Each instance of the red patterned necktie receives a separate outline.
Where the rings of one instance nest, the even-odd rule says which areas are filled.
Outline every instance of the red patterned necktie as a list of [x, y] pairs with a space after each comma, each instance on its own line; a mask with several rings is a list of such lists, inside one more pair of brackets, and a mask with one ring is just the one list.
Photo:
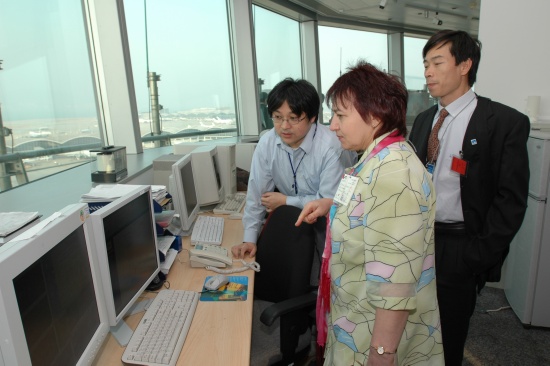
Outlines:
[[449, 114], [446, 109], [441, 109], [438, 119], [433, 128], [429, 137], [428, 142], [427, 158], [428, 162], [435, 162], [437, 159], [439, 151], [439, 142], [438, 133], [445, 119]]

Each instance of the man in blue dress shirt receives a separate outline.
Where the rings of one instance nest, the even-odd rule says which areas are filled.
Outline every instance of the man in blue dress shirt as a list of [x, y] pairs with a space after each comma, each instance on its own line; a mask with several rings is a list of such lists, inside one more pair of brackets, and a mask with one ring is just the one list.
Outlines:
[[[283, 205], [294, 206], [301, 210], [307, 202], [320, 198], [333, 198], [345, 168], [354, 165], [357, 159], [357, 153], [343, 150], [337, 137], [327, 126], [317, 123], [320, 106], [319, 95], [311, 83], [305, 80], [295, 80], [288, 78], [279, 83], [272, 89], [267, 98], [268, 112], [275, 127], [261, 137], [253, 155], [243, 220], [244, 232], [243, 243], [232, 248], [233, 257], [242, 258], [248, 253], [252, 257], [256, 255], [256, 244], [261, 232], [265, 216]], [[324, 245], [324, 233], [318, 237], [318, 247]]]

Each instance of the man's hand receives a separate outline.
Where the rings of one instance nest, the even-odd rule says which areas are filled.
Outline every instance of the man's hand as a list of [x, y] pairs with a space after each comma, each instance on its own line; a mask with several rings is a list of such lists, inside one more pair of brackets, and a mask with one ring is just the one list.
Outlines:
[[256, 253], [257, 249], [257, 248], [256, 244], [250, 242], [246, 242], [241, 244], [233, 246], [231, 249], [232, 254], [234, 258], [241, 259], [243, 259], [248, 252], [250, 257], [254, 257]]
[[329, 198], [323, 198], [308, 202], [304, 207], [297, 220], [294, 226], [299, 226], [303, 222], [310, 224], [316, 223], [318, 217], [324, 217], [329, 212], [331, 207], [333, 203], [333, 199]]
[[267, 212], [271, 212], [273, 211], [280, 206], [285, 205], [286, 203], [286, 195], [283, 194], [279, 192], [265, 192], [261, 197], [261, 204], [265, 207]]

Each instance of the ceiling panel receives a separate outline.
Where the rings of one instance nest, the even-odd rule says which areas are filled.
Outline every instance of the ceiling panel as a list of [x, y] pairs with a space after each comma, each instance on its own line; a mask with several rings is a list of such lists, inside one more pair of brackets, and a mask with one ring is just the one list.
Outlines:
[[477, 37], [479, 25], [480, 0], [292, 0], [292, 2], [316, 13], [321, 21], [342, 20], [357, 23], [362, 23], [388, 29], [418, 32], [426, 34], [430, 34], [442, 29], [449, 29], [464, 30]]

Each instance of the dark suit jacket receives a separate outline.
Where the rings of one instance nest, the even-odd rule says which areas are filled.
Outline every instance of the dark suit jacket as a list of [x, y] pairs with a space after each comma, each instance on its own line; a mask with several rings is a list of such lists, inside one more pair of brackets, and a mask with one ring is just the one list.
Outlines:
[[[464, 260], [477, 276], [481, 288], [486, 281], [494, 282], [500, 280], [502, 264], [508, 253], [510, 243], [521, 225], [527, 206], [529, 172], [527, 148], [526, 144], [530, 130], [530, 123], [528, 117], [514, 109], [486, 98], [478, 96], [477, 105], [467, 127], [462, 145], [463, 158], [469, 163], [467, 176], [461, 176], [460, 183], [463, 214], [467, 233], [470, 239]], [[422, 162], [426, 163], [427, 143], [437, 109], [437, 105], [417, 115], [409, 137], [417, 150], [417, 154]], [[475, 139], [477, 144], [471, 143]]]

